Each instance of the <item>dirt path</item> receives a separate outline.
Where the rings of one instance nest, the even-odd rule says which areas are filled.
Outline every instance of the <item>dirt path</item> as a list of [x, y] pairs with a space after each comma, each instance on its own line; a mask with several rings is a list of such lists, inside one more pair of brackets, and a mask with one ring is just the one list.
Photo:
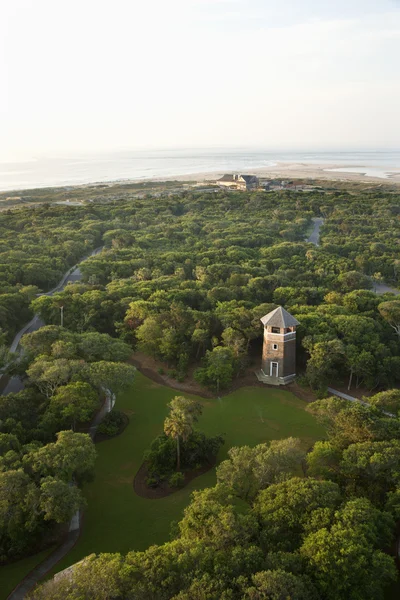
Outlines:
[[[160, 374], [159, 369], [167, 370], [165, 365], [142, 353], [137, 352], [132, 355], [129, 361], [132, 364], [144, 375], [156, 383], [160, 384], [185, 393], [196, 395], [203, 398], [219, 398], [216, 394], [200, 386], [193, 378], [193, 368], [190, 372], [185, 382], [179, 382], [165, 374]], [[270, 386], [267, 384], [259, 382], [255, 374], [256, 366], [250, 365], [243, 376], [234, 380], [229, 388], [220, 393], [219, 397], [223, 397], [230, 394], [234, 391], [243, 387], [258, 387], [266, 389], [271, 388], [277, 389], [276, 386]], [[314, 402], [316, 398], [312, 391], [301, 388], [296, 382], [284, 386], [284, 389], [291, 392], [297, 397], [307, 402]]]

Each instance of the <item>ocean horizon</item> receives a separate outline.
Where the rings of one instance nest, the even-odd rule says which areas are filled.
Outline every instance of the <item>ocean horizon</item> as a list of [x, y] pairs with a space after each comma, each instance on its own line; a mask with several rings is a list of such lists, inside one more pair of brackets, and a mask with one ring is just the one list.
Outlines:
[[7, 192], [40, 188], [72, 186], [99, 183], [110, 183], [120, 181], [136, 181], [180, 177], [197, 173], [248, 172], [274, 166], [278, 163], [297, 163], [321, 165], [327, 165], [327, 171], [359, 173], [386, 179], [392, 170], [400, 170], [400, 150], [363, 151], [283, 151], [236, 149], [159, 149], [116, 152], [70, 157], [43, 157], [11, 162], [0, 162], [0, 192]]

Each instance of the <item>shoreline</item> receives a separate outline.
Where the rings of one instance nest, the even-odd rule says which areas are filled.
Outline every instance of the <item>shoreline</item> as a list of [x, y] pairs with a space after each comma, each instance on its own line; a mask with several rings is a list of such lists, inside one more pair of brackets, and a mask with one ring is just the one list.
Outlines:
[[[390, 169], [383, 171], [389, 175], [386, 177], [380, 177], [376, 175], [368, 175], [368, 167], [360, 166], [360, 172], [349, 172], [341, 169], [353, 168], [342, 164], [337, 163], [327, 164], [320, 164], [300, 162], [289, 162], [277, 161], [274, 166], [249, 169], [247, 173], [256, 175], [261, 178], [272, 179], [276, 178], [293, 179], [305, 179], [335, 181], [346, 181], [369, 182], [385, 184], [400, 184], [400, 168], [397, 170]], [[181, 181], [190, 181], [202, 179], [208, 183], [216, 179], [224, 174], [223, 172], [202, 172], [189, 175], [163, 178], [163, 180], [168, 181], [174, 180]], [[153, 181], [162, 181], [162, 179], [154, 178]]]
[[[389, 185], [400, 185], [400, 169], [389, 168], [385, 170], [379, 167], [370, 167], [360, 166], [360, 171], [351, 171], [345, 170], [359, 168], [337, 163], [326, 164], [299, 162], [291, 162], [277, 161], [274, 165], [266, 167], [259, 167], [252, 169], [246, 169], [246, 173], [256, 175], [260, 178], [271, 179], [277, 178], [290, 179], [361, 182], [368, 183], [377, 183]], [[24, 188], [15, 188], [7, 190], [0, 190], [0, 197], [13, 195], [19, 193], [40, 190], [87, 188], [101, 186], [130, 185], [135, 184], [140, 185], [165, 182], [213, 183], [225, 173], [222, 171], [197, 171], [192, 173], [143, 178], [118, 178], [111, 180], [100, 180], [82, 183], [63, 183]], [[382, 173], [386, 173], [387, 177], [369, 174], [370, 169], [379, 169]], [[241, 170], [226, 170], [230, 172], [245, 172]]]

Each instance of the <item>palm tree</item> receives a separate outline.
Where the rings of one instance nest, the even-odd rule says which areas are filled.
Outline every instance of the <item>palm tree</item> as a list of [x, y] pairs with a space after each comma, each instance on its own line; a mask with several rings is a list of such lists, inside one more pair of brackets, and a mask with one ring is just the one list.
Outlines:
[[167, 436], [176, 440], [177, 446], [177, 471], [180, 471], [180, 440], [187, 441], [187, 440], [193, 431], [193, 426], [201, 414], [202, 408], [200, 403], [178, 396], [173, 399], [169, 405], [171, 411], [169, 416], [165, 419], [164, 426], [164, 431]]
[[164, 423], [164, 431], [167, 436], [175, 439], [177, 446], [177, 471], [181, 470], [180, 469], [180, 439], [186, 441], [192, 432], [192, 423], [186, 418], [184, 414], [178, 411], [172, 411], [169, 417], [167, 417]]

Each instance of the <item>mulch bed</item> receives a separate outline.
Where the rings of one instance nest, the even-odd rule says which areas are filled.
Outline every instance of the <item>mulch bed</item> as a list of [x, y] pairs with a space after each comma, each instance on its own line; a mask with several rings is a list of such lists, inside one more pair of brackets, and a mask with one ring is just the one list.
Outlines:
[[127, 414], [122, 411], [120, 412], [123, 414], [124, 420], [119, 429], [117, 433], [111, 436], [104, 433], [100, 433], [96, 431], [94, 439], [94, 443], [98, 443], [109, 440], [123, 433], [123, 432], [128, 425], [129, 423], [129, 418]]
[[148, 499], [157, 499], [166, 497], [178, 491], [189, 484], [195, 478], [209, 471], [215, 466], [215, 462], [190, 471], [184, 472], [184, 484], [178, 488], [174, 487], [170, 487], [167, 481], [154, 488], [147, 485], [146, 480], [149, 475], [146, 461], [144, 462], [139, 469], [135, 476], [133, 483], [133, 487], [136, 494], [141, 497]]
[[[258, 368], [254, 365], [250, 366], [243, 375], [233, 380], [229, 388], [222, 390], [219, 395], [201, 386], [194, 380], [193, 375], [194, 368], [191, 369], [184, 382], [179, 382], [165, 374], [160, 374], [157, 369], [161, 367], [165, 370], [167, 369], [166, 365], [142, 353], [136, 352], [131, 357], [128, 362], [132, 364], [144, 375], [156, 383], [178, 390], [185, 393], [194, 394], [205, 399], [221, 397], [228, 395], [234, 391], [243, 387], [278, 388], [258, 381], [255, 372]], [[297, 388], [302, 389], [298, 386], [290, 390], [295, 395], [303, 399], [306, 397], [300, 395]], [[285, 389], [289, 389], [289, 386], [281, 386]], [[312, 401], [316, 399], [314, 395], [313, 399], [307, 401]]]

